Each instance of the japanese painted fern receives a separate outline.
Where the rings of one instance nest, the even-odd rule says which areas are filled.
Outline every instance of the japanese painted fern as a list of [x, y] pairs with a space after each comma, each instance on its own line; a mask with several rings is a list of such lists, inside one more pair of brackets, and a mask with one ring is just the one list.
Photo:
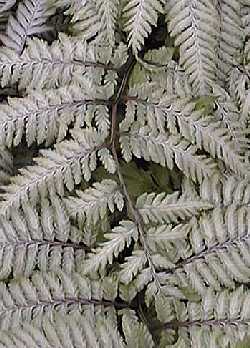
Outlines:
[[0, 0], [0, 98], [0, 347], [52, 348], [95, 348], [100, 347], [177, 348], [250, 347], [250, 177], [249, 154], [250, 75], [250, 0], [18, 0]]

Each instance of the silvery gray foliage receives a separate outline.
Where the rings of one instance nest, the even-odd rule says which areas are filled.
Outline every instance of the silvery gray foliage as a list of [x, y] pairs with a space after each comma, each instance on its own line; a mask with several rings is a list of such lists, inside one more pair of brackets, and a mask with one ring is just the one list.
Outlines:
[[[2, 93], [0, 111], [0, 347], [122, 348], [129, 347], [162, 348], [237, 347], [250, 336], [250, 225], [249, 124], [250, 100], [250, 0], [57, 0], [0, 1], [0, 84]], [[17, 171], [16, 155], [31, 150], [34, 155], [31, 162]], [[51, 24], [58, 17], [63, 24], [63, 32], [50, 34]]]

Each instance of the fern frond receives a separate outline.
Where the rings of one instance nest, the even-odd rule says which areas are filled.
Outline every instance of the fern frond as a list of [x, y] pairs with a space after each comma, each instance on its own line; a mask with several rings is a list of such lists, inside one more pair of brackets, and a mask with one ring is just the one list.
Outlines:
[[98, 9], [95, 1], [84, 1], [72, 0], [71, 3], [70, 9], [66, 12], [72, 15], [72, 20], [71, 20], [73, 24], [72, 31], [73, 34], [83, 37], [83, 39], [88, 40], [92, 38], [99, 33], [101, 27], [101, 23], [100, 18], [98, 14]]
[[123, 196], [119, 190], [118, 186], [116, 182], [112, 180], [103, 180], [102, 182], [93, 184], [93, 188], [89, 188], [84, 191], [76, 191], [78, 197], [71, 196], [65, 200], [66, 206], [70, 216], [77, 217], [82, 220], [86, 222], [87, 225], [95, 224], [106, 216], [108, 209], [112, 214], [114, 211], [116, 206], [120, 212], [123, 208], [124, 204], [124, 200]]
[[248, 115], [247, 117], [247, 112], [239, 112], [238, 106], [237, 104], [224, 89], [217, 86], [213, 86], [214, 94], [218, 97], [215, 103], [217, 107], [215, 114], [218, 119], [222, 121], [227, 128], [231, 136], [234, 143], [235, 148], [241, 153], [248, 150], [249, 146], [249, 142], [247, 138], [248, 134], [248, 130], [246, 127], [247, 121]]
[[124, 25], [124, 29], [128, 34], [128, 38], [129, 44], [132, 48], [135, 54], [140, 50], [145, 40], [152, 31], [152, 26], [156, 26], [159, 13], [163, 13], [163, 0], [129, 0], [123, 9], [123, 13], [126, 20]]
[[99, 20], [101, 20], [100, 25], [100, 30], [102, 34], [105, 38], [106, 36], [108, 41], [110, 45], [114, 45], [115, 39], [115, 29], [116, 21], [118, 16], [119, 4], [120, 0], [96, 0], [96, 5], [98, 10]]
[[[20, 56], [13, 50], [5, 48], [0, 50], [0, 69], [1, 85], [4, 86], [18, 82], [20, 90], [29, 88], [33, 89], [45, 88], [52, 88], [58, 86], [65, 86], [77, 79], [73, 76], [81, 76], [83, 75], [91, 81], [106, 69], [117, 70], [112, 66], [107, 66], [108, 61], [112, 58], [112, 52], [108, 55], [106, 50], [105, 62], [101, 62], [101, 56], [99, 59], [95, 45], [90, 46], [80, 39], [73, 39], [61, 34], [58, 41], [54, 41], [50, 47], [45, 41], [35, 38], [29, 41], [28, 46]], [[99, 56], [101, 51], [100, 49]]]
[[186, 337], [186, 342], [188, 346], [201, 347], [234, 347], [237, 342], [244, 339], [249, 333], [250, 318], [249, 307], [250, 295], [248, 290], [244, 290], [243, 287], [240, 287], [233, 291], [224, 291], [216, 294], [212, 291], [208, 290], [202, 299], [201, 303], [190, 302], [186, 305], [183, 303], [176, 301], [171, 306], [176, 319], [168, 322], [162, 325], [162, 330], [176, 330], [181, 337]]
[[84, 269], [84, 273], [89, 273], [93, 271], [104, 270], [107, 264], [112, 264], [114, 257], [118, 257], [119, 253], [123, 251], [125, 247], [130, 245], [134, 241], [138, 240], [138, 231], [136, 225], [131, 221], [121, 221], [119, 226], [114, 227], [111, 233], [105, 234], [105, 238], [109, 241], [104, 242], [101, 246], [94, 250], [94, 253], [90, 254], [89, 259], [85, 262]]
[[182, 0], [177, 2], [172, 0], [167, 4], [169, 25], [169, 30], [172, 36], [175, 37], [175, 42], [176, 46], [180, 46], [180, 63], [184, 68], [189, 77], [190, 80], [196, 93], [202, 95], [207, 94], [215, 78], [216, 68], [216, 50], [219, 27], [219, 18], [213, 0], [190, 0]]
[[144, 250], [135, 250], [132, 255], [126, 258], [126, 262], [121, 265], [122, 269], [119, 274], [119, 279], [122, 283], [126, 284], [130, 283], [135, 276], [142, 270], [145, 265], [147, 261]]
[[250, 54], [250, 38], [249, 40], [250, 34], [250, 21], [249, 8], [249, 4], [247, 0], [245, 3], [243, 1], [242, 6], [243, 4], [242, 11], [242, 23], [244, 30], [244, 36], [246, 41], [244, 51], [244, 53], [248, 59], [249, 62]]
[[27, 202], [23, 203], [22, 210], [11, 210], [10, 220], [1, 217], [0, 224], [0, 279], [6, 279], [11, 273], [16, 277], [25, 276], [29, 277], [36, 268], [44, 272], [51, 271], [56, 271], [61, 269], [69, 273], [78, 268], [77, 263], [84, 259], [86, 245], [81, 244], [83, 233], [70, 225], [69, 217], [67, 215], [65, 209], [58, 198], [54, 196], [50, 204], [45, 200], [43, 201], [41, 211], [34, 208]]
[[228, 178], [222, 179], [218, 179], [218, 177], [214, 177], [209, 179], [204, 180], [201, 186], [200, 191], [200, 195], [204, 200], [209, 202], [214, 205], [224, 207], [228, 206], [232, 204], [236, 206], [248, 205], [250, 202], [250, 188], [249, 183], [250, 185], [249, 179], [241, 180], [240, 182], [237, 178], [233, 176], [229, 176]]
[[126, 161], [130, 161], [133, 155], [139, 158], [143, 158], [148, 161], [151, 160], [164, 166], [167, 166], [170, 170], [176, 165], [188, 177], [195, 181], [202, 182], [203, 178], [212, 176], [216, 171], [216, 163], [206, 156], [197, 154], [197, 148], [178, 136], [170, 136], [166, 134], [157, 134], [151, 133], [145, 126], [144, 128], [132, 130], [128, 135], [122, 135], [120, 138], [123, 156]]
[[53, 273], [42, 273], [36, 272], [29, 278], [20, 278], [19, 280], [6, 283], [2, 282], [0, 284], [1, 301], [0, 302], [0, 313], [1, 315], [0, 326], [2, 330], [8, 330], [12, 327], [19, 327], [21, 322], [29, 322], [33, 319], [39, 322], [45, 317], [51, 316], [56, 307], [57, 312], [66, 313], [73, 309], [75, 310], [83, 308], [87, 306], [95, 305], [100, 306], [104, 305], [114, 307], [115, 303], [108, 298], [104, 299], [102, 282], [94, 281], [90, 281], [86, 278], [82, 277], [79, 273], [73, 273], [69, 275], [63, 272]]
[[[177, 248], [179, 240], [185, 239], [191, 230], [190, 226], [186, 224], [182, 225], [178, 225], [173, 228], [169, 225], [164, 224], [157, 227], [153, 227], [148, 229], [145, 234], [145, 237], [147, 241], [148, 249], [151, 255], [152, 261], [156, 269], [167, 268], [174, 267], [173, 259], [177, 256], [172, 254], [174, 244]], [[119, 273], [119, 280], [124, 284], [134, 285], [143, 273], [142, 270], [144, 271], [147, 263], [147, 259], [144, 250], [135, 249], [130, 257], [126, 257], [125, 262], [121, 264], [121, 270]], [[167, 249], [168, 255], [163, 254]]]
[[242, 24], [241, 13], [241, 8], [242, 6], [241, 1], [232, 0], [234, 1], [224, 0], [219, 2], [219, 12], [221, 20], [221, 25], [219, 47], [219, 59], [218, 63], [219, 71], [221, 74], [221, 80], [225, 82], [233, 66], [239, 62], [239, 53], [243, 46], [244, 38], [244, 33]]
[[190, 235], [190, 241], [193, 253], [188, 252], [188, 254], [181, 263], [168, 272], [173, 273], [172, 281], [182, 288], [191, 286], [199, 293], [203, 294], [207, 285], [215, 290], [219, 290], [224, 286], [228, 288], [234, 288], [235, 282], [248, 283], [250, 278], [249, 265], [250, 264], [248, 222], [249, 209], [245, 206], [237, 208], [234, 204], [225, 209], [217, 208], [213, 210], [210, 216], [201, 218], [200, 225], [193, 224], [192, 231]]
[[244, 144], [246, 148], [248, 145], [248, 141], [246, 138], [246, 134], [244, 135], [245, 126], [239, 122], [237, 123], [238, 128], [236, 138], [234, 137], [232, 142], [232, 136], [235, 134], [230, 134], [231, 129], [236, 127], [235, 123], [229, 120], [226, 128], [222, 121], [212, 117], [204, 117], [203, 110], [199, 111], [195, 111], [195, 104], [189, 103], [182, 105], [182, 101], [177, 101], [176, 105], [177, 113], [177, 121], [181, 134], [190, 141], [195, 143], [199, 149], [204, 149], [210, 153], [212, 157], [218, 158], [223, 160], [226, 166], [233, 170], [237, 174], [244, 176], [248, 173], [248, 169], [240, 152], [242, 148], [238, 146], [238, 142]]
[[6, 34], [1, 36], [1, 39], [4, 45], [13, 49], [19, 54], [22, 52], [28, 37], [33, 35], [42, 33], [50, 29], [46, 22], [49, 17], [55, 13], [56, 8], [52, 2], [47, 0], [26, 0], [19, 3], [16, 13], [16, 16], [11, 15], [9, 18], [7, 27]]
[[102, 0], [86, 1], [83, 2], [76, 0], [72, 1], [70, 9], [66, 12], [73, 15], [72, 20], [73, 25], [72, 28], [72, 33], [83, 38], [87, 40], [95, 38], [99, 41], [100, 40], [107, 41], [109, 45], [114, 46], [115, 42], [115, 32], [116, 22], [118, 18], [118, 13], [120, 9], [120, 0], [110, 0], [100, 1]]
[[[202, 150], [203, 149], [209, 153], [213, 157], [223, 160], [224, 164], [236, 173], [244, 176], [249, 172], [245, 161], [245, 152], [249, 145], [247, 134], [246, 125], [240, 120], [240, 116], [238, 110], [233, 109], [234, 106], [228, 103], [220, 101], [216, 102], [218, 109], [214, 115], [207, 115], [204, 108], [198, 108], [198, 102], [189, 98], [178, 98], [175, 96], [170, 96], [158, 90], [154, 90], [152, 94], [147, 100], [139, 99], [127, 105], [127, 114], [121, 125], [122, 130], [128, 130], [134, 122], [135, 114], [139, 115], [138, 123], [142, 126], [146, 126], [153, 132], [165, 133], [166, 126], [173, 135], [179, 134]], [[209, 96], [206, 101], [209, 103]], [[157, 98], [160, 101], [156, 102]]]
[[[82, 312], [78, 310], [73, 310], [68, 314], [54, 313], [52, 318], [44, 318], [39, 325], [34, 319], [30, 324], [24, 323], [22, 327], [17, 329], [17, 338], [20, 333], [20, 344], [24, 338], [20, 331], [25, 332], [25, 336], [35, 341], [37, 345], [33, 347], [36, 348], [38, 344], [47, 348], [46, 343], [49, 344], [48, 348], [55, 347], [66, 348], [70, 347], [81, 348], [87, 347], [92, 348], [103, 347], [108, 343], [110, 347], [125, 348], [123, 341], [117, 330], [117, 321], [114, 317], [113, 311], [109, 310], [105, 312], [94, 313], [93, 311], [86, 310]], [[3, 335], [3, 339], [7, 337], [11, 337], [12, 331], [10, 334], [2, 331]], [[42, 331], [39, 330], [42, 326]]]
[[[39, 144], [45, 142], [48, 146], [56, 140], [60, 141], [64, 139], [70, 126], [74, 122], [77, 124], [90, 126], [93, 117], [95, 121], [98, 130], [103, 134], [107, 134], [109, 127], [109, 120], [104, 123], [108, 118], [108, 111], [107, 102], [90, 93], [89, 89], [83, 89], [75, 85], [67, 87], [62, 87], [58, 89], [45, 91], [43, 93], [35, 92], [25, 98], [13, 98], [8, 100], [8, 105], [1, 105], [0, 110], [1, 129], [0, 136], [0, 142], [10, 147], [13, 145], [17, 146], [25, 135], [28, 146], [35, 142]], [[103, 118], [99, 121], [99, 111]]]
[[152, 337], [151, 334], [145, 324], [141, 322], [139, 322], [134, 312], [135, 311], [128, 310], [124, 310], [123, 312], [122, 321], [122, 325], [124, 333], [125, 333], [126, 347], [130, 348], [135, 347], [142, 347], [153, 348], [155, 345]]
[[146, 193], [137, 198], [136, 206], [140, 213], [143, 219], [146, 224], [150, 222], [167, 223], [176, 223], [181, 220], [185, 220], [199, 214], [203, 210], [211, 209], [213, 205], [205, 201], [199, 200], [194, 200], [190, 199], [184, 195], [180, 196], [179, 192], [175, 192], [175, 193], [168, 195], [164, 193], [157, 194], [153, 193], [148, 194]]
[[[19, 208], [26, 200], [30, 201], [34, 206], [40, 198], [57, 194], [62, 197], [64, 193], [65, 186], [70, 191], [81, 182], [82, 178], [88, 182], [91, 177], [91, 172], [96, 169], [97, 156], [100, 156], [100, 152], [104, 141], [98, 133], [92, 130], [85, 130], [85, 132], [73, 133], [75, 140], [65, 141], [55, 146], [56, 151], [48, 150], [41, 150], [42, 157], [36, 158], [37, 166], [28, 167], [20, 171], [22, 175], [13, 178], [13, 184], [4, 188], [8, 192], [4, 195], [5, 201], [3, 205], [3, 210], [6, 214], [14, 207]], [[115, 168], [113, 163], [106, 169], [113, 173]]]

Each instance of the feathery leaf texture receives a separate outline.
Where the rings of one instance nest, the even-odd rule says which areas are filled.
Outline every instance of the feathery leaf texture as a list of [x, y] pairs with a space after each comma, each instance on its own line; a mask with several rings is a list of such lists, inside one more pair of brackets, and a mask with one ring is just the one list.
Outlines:
[[243, 25], [241, 17], [241, 9], [242, 5], [241, 1], [234, 1], [224, 0], [220, 2], [219, 8], [221, 21], [220, 43], [219, 52], [219, 71], [224, 82], [227, 78], [231, 68], [238, 63], [239, 57], [239, 51], [243, 48], [244, 36]]
[[33, 35], [42, 33], [50, 29], [46, 22], [49, 17], [55, 13], [56, 8], [51, 1], [45, 0], [26, 0], [19, 3], [15, 18], [12, 14], [9, 18], [7, 27], [6, 34], [1, 36], [0, 38], [4, 45], [13, 49], [19, 54], [22, 53], [24, 47], [28, 37]]
[[189, 143], [179, 136], [169, 136], [166, 134], [152, 134], [145, 126], [144, 128], [132, 130], [128, 135], [122, 135], [120, 139], [124, 158], [127, 162], [131, 160], [133, 155], [139, 158], [143, 158], [148, 161], [152, 160], [154, 162], [158, 163], [163, 166], [166, 166], [172, 170], [175, 164], [186, 175], [190, 177], [195, 181], [202, 182], [203, 178], [211, 176], [216, 173], [216, 164], [212, 159], [205, 156], [205, 155], [197, 155], [197, 148]]
[[[103, 287], [102, 283], [95, 282], [91, 283], [88, 279], [83, 277], [78, 273], [72, 273], [70, 276], [61, 271], [57, 273], [35, 273], [29, 278], [22, 278], [18, 281], [9, 282], [8, 284], [1, 283], [0, 289], [1, 297], [0, 309], [1, 317], [0, 328], [6, 330], [16, 326], [20, 317], [27, 321], [30, 319], [40, 320], [45, 316], [50, 315], [52, 310], [56, 307], [58, 312], [66, 312], [73, 308], [77, 309], [82, 306], [88, 306], [92, 304], [102, 305], [106, 304], [112, 306], [112, 300], [108, 297], [104, 300], [105, 292], [105, 284]], [[104, 279], [103, 284], [106, 283]]]
[[3, 210], [6, 214], [14, 207], [19, 208], [23, 202], [29, 200], [34, 205], [38, 202], [40, 198], [57, 194], [62, 197], [66, 189], [72, 191], [76, 185], [80, 184], [82, 177], [88, 182], [91, 177], [91, 172], [96, 169], [97, 156], [99, 156], [105, 168], [113, 174], [115, 170], [115, 165], [110, 153], [106, 153], [106, 157], [101, 153], [104, 140], [93, 130], [84, 131], [84, 133], [74, 132], [75, 141], [65, 141], [56, 145], [56, 150], [41, 150], [42, 157], [36, 158], [37, 166], [32, 166], [21, 170], [22, 175], [14, 177], [13, 184], [6, 187], [6, 192], [4, 195], [6, 201], [3, 205]]
[[134, 239], [135, 242], [138, 238], [138, 231], [136, 225], [131, 221], [121, 221], [119, 226], [116, 226], [112, 231], [112, 233], [105, 234], [105, 238], [109, 240], [105, 242], [99, 248], [95, 250], [95, 252], [91, 254], [84, 267], [84, 273], [88, 273], [92, 271], [97, 271], [98, 269], [103, 270], [107, 264], [112, 264], [113, 258], [118, 256], [118, 254], [124, 250], [125, 246], [129, 246]]
[[[95, 55], [95, 46], [87, 47], [84, 41], [77, 39], [71, 39], [65, 35], [61, 34], [58, 41], [54, 41], [50, 47], [45, 41], [35, 38], [31, 39], [20, 57], [13, 49], [2, 48], [0, 52], [0, 70], [1, 84], [3, 87], [10, 84], [18, 83], [20, 89], [26, 89], [53, 88], [59, 86], [64, 86], [76, 80], [76, 76], [81, 76], [84, 74], [85, 77], [93, 80], [95, 76], [93, 67], [100, 68], [101, 71], [108, 67], [107, 64], [110, 59], [112, 60], [112, 49], [103, 57], [104, 62], [98, 61], [99, 57]], [[109, 69], [114, 73], [115, 68], [112, 64]], [[114, 59], [118, 59], [118, 54], [114, 54]]]
[[0, 0], [0, 36], [4, 44], [0, 50], [0, 347], [122, 348], [129, 347], [189, 348], [236, 347], [250, 337], [250, 232], [249, 124], [250, 106], [250, 39], [250, 0], [151, 0], [22, 0]]
[[16, 0], [0, 0], [0, 14], [3, 15], [1, 14], [9, 10], [15, 4]]
[[15, 277], [26, 276], [30, 276], [35, 269], [39, 269], [44, 272], [51, 271], [57, 271], [61, 269], [68, 273], [78, 268], [78, 262], [84, 259], [85, 253], [87, 246], [82, 243], [83, 233], [76, 228], [71, 224], [65, 208], [61, 203], [58, 197], [54, 196], [51, 202], [45, 199], [40, 212], [34, 208], [27, 202], [23, 204], [22, 209], [11, 211], [11, 220], [2, 217], [0, 223], [0, 248], [1, 246], [0, 259], [1, 268], [0, 275], [0, 279], [5, 279], [12, 273]]
[[102, 0], [82, 1], [75, 0], [71, 2], [71, 6], [67, 13], [73, 14], [72, 23], [73, 25], [72, 30], [73, 34], [82, 37], [87, 40], [95, 37], [101, 40], [107, 41], [109, 45], [114, 46], [115, 42], [115, 28], [117, 24], [117, 21], [120, 8], [120, 0], [108, 0], [100, 1]]
[[175, 37], [175, 44], [180, 47], [180, 63], [188, 74], [194, 89], [197, 94], [206, 94], [210, 88], [210, 84], [215, 80], [216, 66], [216, 60], [215, 49], [217, 45], [219, 26], [219, 19], [213, 0], [204, 1], [206, 0], [190, 0], [192, 1], [185, 0], [177, 1], [172, 0], [167, 4], [169, 24], [169, 30], [172, 36]]
[[[1, 128], [1, 136], [0, 134], [1, 143], [9, 147], [19, 145], [24, 135], [26, 139], [28, 146], [35, 142], [39, 144], [46, 142], [46, 146], [52, 144], [55, 140], [60, 141], [64, 139], [72, 122], [78, 123], [82, 125], [86, 124], [91, 127], [91, 117], [94, 117], [97, 128], [103, 134], [108, 132], [109, 126], [107, 104], [106, 100], [97, 99], [100, 95], [94, 96], [87, 88], [83, 90], [78, 86], [73, 85], [66, 87], [62, 87], [56, 90], [52, 89], [44, 92], [34, 92], [25, 98], [12, 98], [8, 100], [8, 105], [1, 105], [0, 110]], [[99, 122], [98, 112], [102, 113], [102, 118]]]
[[[71, 312], [67, 315], [60, 313], [53, 313], [53, 317], [43, 318], [39, 324], [35, 319], [30, 323], [23, 323], [21, 327], [10, 330], [1, 330], [0, 347], [3, 348], [7, 346], [10, 348], [18, 347], [23, 347], [23, 344], [27, 344], [31, 348], [36, 348], [40, 346], [47, 348], [55, 347], [66, 348], [72, 347], [77, 348], [99, 348], [103, 346], [108, 342], [109, 346], [113, 346], [119, 348], [124, 348], [124, 345], [120, 336], [116, 329], [116, 322], [113, 317], [112, 313], [108, 312], [107, 314], [99, 315], [87, 310], [83, 312], [77, 311]], [[113, 328], [112, 335], [108, 332], [111, 327]]]
[[[249, 329], [245, 330], [249, 324], [249, 306], [250, 296], [249, 291], [245, 291], [240, 287], [233, 291], [223, 291], [217, 294], [212, 291], [208, 290], [200, 303], [191, 302], [186, 305], [182, 302], [176, 301], [169, 304], [169, 313], [178, 319], [172, 320], [162, 326], [167, 330], [178, 330], [180, 337], [183, 337], [186, 344], [190, 344], [194, 347], [200, 347], [205, 344], [208, 347], [221, 346], [219, 347], [233, 346], [240, 340], [244, 339], [249, 333]], [[187, 337], [188, 333], [190, 336], [190, 342]]]
[[187, 219], [193, 216], [198, 215], [200, 211], [213, 208], [213, 205], [205, 201], [197, 200], [192, 200], [184, 195], [180, 196], [178, 192], [176, 192], [170, 195], [165, 195], [165, 193], [161, 193], [157, 196], [154, 192], [149, 194], [145, 193], [139, 197], [138, 197], [136, 205], [145, 223], [151, 222], [168, 223], [177, 223], [178, 221]]
[[139, 51], [144, 43], [144, 41], [152, 31], [152, 26], [156, 26], [157, 22], [158, 14], [163, 12], [163, 0], [129, 0], [124, 8], [123, 7], [124, 16], [126, 20], [124, 26], [125, 31], [128, 32], [128, 36], [129, 44], [132, 48], [135, 53]]
[[115, 206], [121, 211], [124, 205], [124, 200], [123, 196], [119, 190], [117, 183], [112, 180], [104, 180], [99, 183], [95, 183], [93, 188], [89, 188], [84, 191], [76, 191], [78, 197], [74, 197], [72, 196], [67, 199], [65, 203], [70, 216], [73, 217], [77, 217], [86, 222], [87, 225], [96, 224], [99, 220], [104, 218], [107, 213], [107, 209], [112, 213], [114, 212]]

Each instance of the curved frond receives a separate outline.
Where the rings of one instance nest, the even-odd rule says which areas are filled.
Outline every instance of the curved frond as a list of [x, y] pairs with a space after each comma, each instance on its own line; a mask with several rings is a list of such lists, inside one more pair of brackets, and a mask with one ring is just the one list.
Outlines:
[[124, 204], [124, 200], [123, 196], [120, 191], [116, 182], [112, 180], [104, 180], [98, 184], [98, 182], [93, 185], [93, 188], [89, 188], [84, 191], [76, 191], [78, 197], [70, 197], [65, 200], [66, 206], [70, 216], [75, 217], [86, 222], [87, 225], [95, 224], [106, 216], [108, 209], [112, 214], [114, 211], [116, 206], [120, 212], [123, 208]]
[[120, 252], [122, 252], [126, 246], [129, 246], [134, 239], [135, 242], [138, 238], [138, 231], [136, 225], [131, 221], [121, 221], [119, 226], [114, 227], [111, 233], [105, 234], [105, 238], [109, 240], [105, 242], [99, 247], [91, 254], [89, 255], [89, 259], [85, 262], [84, 269], [84, 273], [89, 273], [93, 271], [101, 270], [105, 269], [107, 264], [111, 264], [113, 262], [113, 258], [118, 256]]

